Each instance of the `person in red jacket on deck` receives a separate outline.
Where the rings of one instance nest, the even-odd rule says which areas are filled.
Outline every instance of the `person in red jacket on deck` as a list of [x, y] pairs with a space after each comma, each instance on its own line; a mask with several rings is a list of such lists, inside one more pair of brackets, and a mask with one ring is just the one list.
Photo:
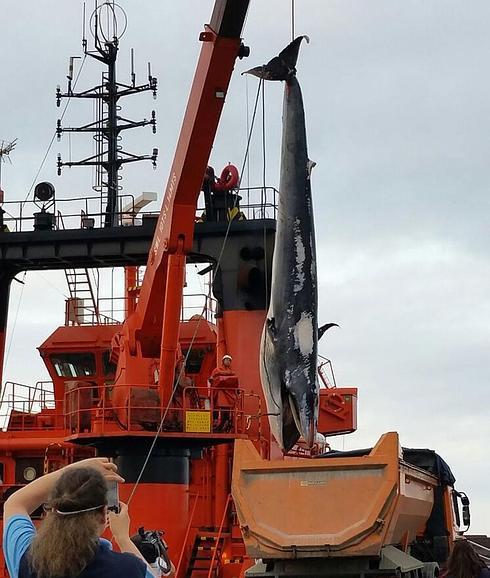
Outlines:
[[222, 359], [221, 365], [214, 369], [209, 380], [213, 402], [214, 412], [214, 422], [213, 429], [216, 431], [228, 431], [232, 428], [234, 411], [236, 406], [237, 398], [236, 390], [238, 386], [238, 380], [231, 366], [232, 358], [229, 354], [225, 354]]
[[214, 377], [223, 376], [235, 375], [231, 367], [232, 360], [231, 356], [227, 354], [223, 356], [221, 365], [214, 369], [211, 375], [211, 380], [212, 382]]

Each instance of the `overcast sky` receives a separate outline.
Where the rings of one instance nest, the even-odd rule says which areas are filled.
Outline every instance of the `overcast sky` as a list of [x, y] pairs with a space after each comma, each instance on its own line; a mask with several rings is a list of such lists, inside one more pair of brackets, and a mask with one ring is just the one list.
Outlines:
[[[489, 41], [490, 4], [483, 0], [413, 0], [406, 2], [387, 0], [296, 0], [296, 33], [310, 35], [311, 43], [302, 47], [297, 67], [306, 105], [310, 157], [317, 163], [313, 177], [321, 297], [320, 321], [341, 324], [321, 341], [321, 352], [333, 360], [338, 384], [359, 386], [359, 430], [355, 435], [333, 440], [339, 448], [371, 447], [384, 431], [398, 430], [403, 446], [435, 448], [451, 465], [459, 487], [472, 498], [473, 532], [490, 533], [489, 462], [490, 231], [489, 170], [490, 120]], [[64, 89], [69, 55], [80, 55], [81, 7], [80, 0], [1, 1], [2, 90], [0, 94], [0, 139], [19, 138], [12, 165], [4, 165], [2, 183], [8, 199], [24, 199], [45, 153], [61, 109], [55, 107], [54, 92], [57, 83]], [[123, 103], [125, 113], [139, 119], [156, 109], [159, 125], [156, 137], [147, 128], [123, 139], [129, 151], [147, 153], [157, 145], [161, 158], [157, 172], [146, 165], [124, 170], [124, 192], [155, 191], [162, 195], [200, 45], [196, 38], [212, 11], [212, 1], [184, 0], [177, 2], [120, 0], [130, 19], [121, 44], [120, 80], [128, 79], [129, 47], [135, 47], [138, 79], [144, 83], [148, 58], [159, 81], [159, 97], [155, 103], [148, 94]], [[290, 41], [290, 2], [252, 0], [244, 35], [253, 52], [248, 60], [237, 64], [211, 161], [218, 171], [229, 161], [242, 165], [247, 131], [247, 92], [250, 109], [257, 85], [254, 79], [239, 76], [243, 70], [267, 61]], [[47, 377], [35, 349], [63, 319], [65, 286], [60, 274], [28, 274], [26, 289], [13, 285], [9, 328], [14, 330], [4, 378], [27, 383]], [[54, 166], [57, 152], [74, 159], [92, 150], [86, 139], [77, 136], [53, 145], [38, 180], [53, 180], [60, 197], [87, 195], [92, 182], [89, 169], [71, 169], [58, 178]], [[282, 86], [266, 86], [267, 184], [278, 185]], [[64, 124], [91, 122], [92, 109], [87, 103], [71, 102]], [[261, 132], [253, 140], [250, 184], [261, 184]], [[83, 89], [99, 81], [97, 64], [86, 60], [78, 85]]]

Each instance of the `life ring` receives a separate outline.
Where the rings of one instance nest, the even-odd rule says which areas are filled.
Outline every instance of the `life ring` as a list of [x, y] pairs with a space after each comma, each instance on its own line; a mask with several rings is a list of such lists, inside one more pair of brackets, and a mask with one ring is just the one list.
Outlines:
[[223, 170], [220, 176], [214, 184], [214, 191], [221, 191], [219, 192], [229, 191], [233, 189], [238, 185], [239, 179], [239, 173], [237, 167], [229, 163]]

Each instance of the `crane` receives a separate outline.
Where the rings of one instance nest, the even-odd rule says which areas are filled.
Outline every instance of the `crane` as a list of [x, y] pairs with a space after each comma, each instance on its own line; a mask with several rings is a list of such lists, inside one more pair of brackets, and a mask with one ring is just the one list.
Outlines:
[[168, 403], [173, 383], [184, 281], [186, 256], [192, 248], [197, 203], [236, 58], [242, 58], [248, 55], [249, 49], [241, 42], [241, 34], [249, 4], [249, 0], [217, 0], [209, 23], [199, 37], [202, 47], [166, 188], [135, 312], [127, 319], [117, 343], [119, 361], [118, 398], [122, 393], [124, 384], [141, 381], [142, 359], [159, 358], [159, 387], [162, 405]]

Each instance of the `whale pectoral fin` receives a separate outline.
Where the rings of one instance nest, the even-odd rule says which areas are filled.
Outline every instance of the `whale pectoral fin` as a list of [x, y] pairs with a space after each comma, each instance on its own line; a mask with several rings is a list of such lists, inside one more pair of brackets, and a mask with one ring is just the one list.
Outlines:
[[311, 174], [313, 169], [316, 165], [316, 162], [309, 159], [308, 158], [307, 165], [307, 174], [308, 178], [311, 178]]
[[277, 337], [277, 329], [275, 323], [275, 319], [274, 317], [270, 319], [268, 317], [266, 320], [266, 324], [267, 332], [272, 341], [276, 341]]
[[300, 433], [297, 427], [297, 424], [293, 412], [294, 405], [291, 400], [291, 396], [284, 386], [281, 388], [282, 408], [282, 440], [284, 452], [286, 453], [292, 449], [300, 437]]
[[335, 323], [328, 323], [318, 328], [318, 339], [322, 339], [321, 338], [327, 330], [334, 326], [339, 327], [339, 325]]

